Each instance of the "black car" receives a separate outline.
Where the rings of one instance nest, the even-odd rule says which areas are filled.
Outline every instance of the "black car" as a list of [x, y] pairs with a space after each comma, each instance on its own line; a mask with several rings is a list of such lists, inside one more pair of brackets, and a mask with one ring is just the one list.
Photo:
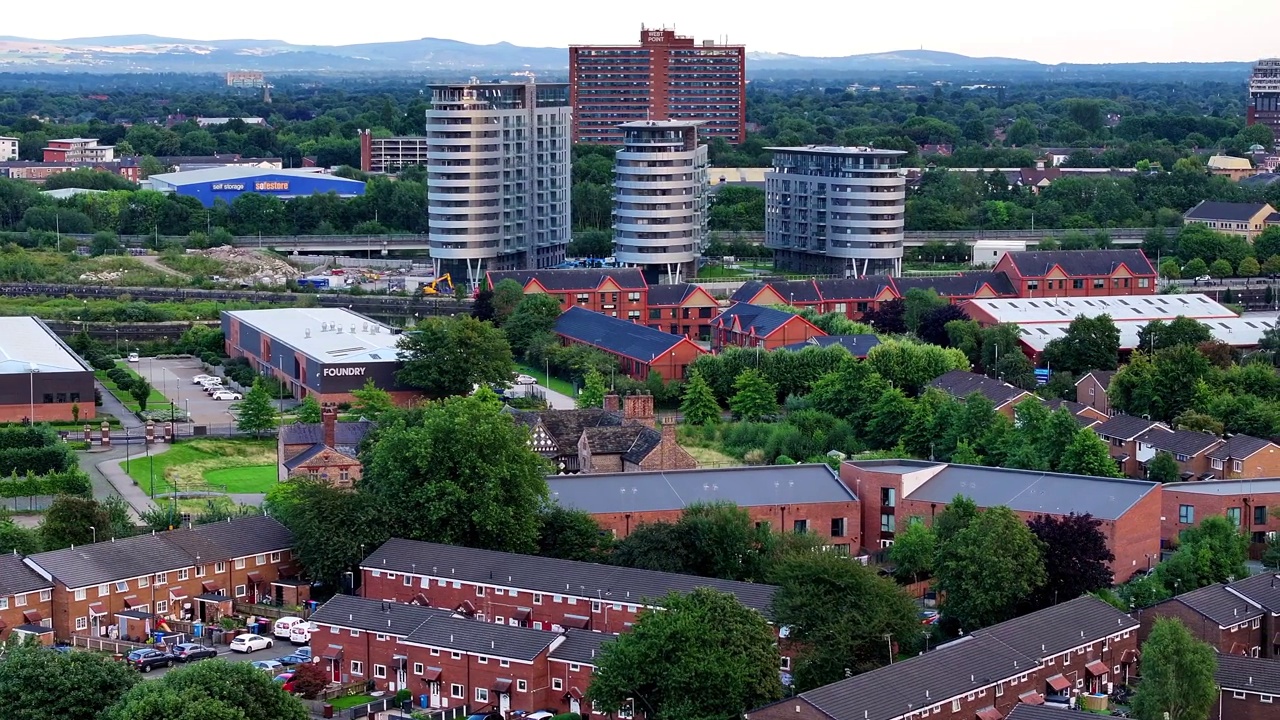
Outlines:
[[156, 667], [172, 667], [175, 661], [174, 655], [153, 649], [139, 649], [128, 654], [126, 662], [146, 674]]
[[176, 660], [182, 662], [190, 662], [198, 660], [216, 657], [218, 653], [215, 648], [193, 643], [185, 643], [174, 646], [173, 655]]

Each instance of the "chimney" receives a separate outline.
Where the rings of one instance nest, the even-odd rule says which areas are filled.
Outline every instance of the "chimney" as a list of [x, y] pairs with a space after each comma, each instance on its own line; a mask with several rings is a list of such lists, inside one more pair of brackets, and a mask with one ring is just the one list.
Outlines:
[[1046, 169], [1045, 159], [1042, 157], [1036, 160], [1036, 169], [1042, 171]]
[[326, 447], [332, 448], [336, 446], [336, 423], [338, 414], [337, 407], [331, 404], [323, 407], [322, 412], [323, 442]]
[[603, 405], [603, 409], [609, 412], [618, 412], [621, 410], [620, 403], [620, 396], [615, 392], [609, 392], [604, 396]]
[[623, 397], [624, 406], [623, 411], [624, 420], [632, 420], [650, 424], [654, 418], [654, 410], [653, 399], [651, 395], [635, 393]]
[[661, 470], [676, 469], [670, 467], [673, 453], [678, 446], [676, 431], [676, 420], [672, 417], [668, 416], [660, 419], [659, 426], [661, 434]]

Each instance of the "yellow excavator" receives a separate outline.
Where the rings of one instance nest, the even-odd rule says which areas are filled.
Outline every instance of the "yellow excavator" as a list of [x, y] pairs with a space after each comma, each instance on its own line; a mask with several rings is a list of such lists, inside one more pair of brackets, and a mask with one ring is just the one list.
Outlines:
[[450, 274], [446, 273], [431, 281], [420, 285], [420, 291], [424, 295], [454, 294], [454, 288]]

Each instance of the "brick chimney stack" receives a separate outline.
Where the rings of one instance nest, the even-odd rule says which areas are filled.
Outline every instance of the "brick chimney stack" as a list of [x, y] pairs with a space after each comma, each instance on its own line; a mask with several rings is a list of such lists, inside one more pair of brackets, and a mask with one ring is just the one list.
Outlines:
[[620, 396], [615, 392], [611, 391], [604, 396], [603, 405], [603, 409], [606, 411], [615, 413], [621, 411], [620, 400]]
[[624, 406], [623, 411], [624, 420], [642, 422], [640, 423], [651, 425], [655, 417], [653, 397], [647, 394], [634, 393], [623, 397]]
[[676, 431], [676, 422], [674, 417], [668, 416], [660, 419], [659, 426], [662, 438], [660, 448], [662, 470], [677, 469], [674, 454], [675, 450], [678, 446]]
[[327, 405], [322, 408], [323, 444], [330, 449], [336, 446], [336, 425], [338, 413], [336, 405]]

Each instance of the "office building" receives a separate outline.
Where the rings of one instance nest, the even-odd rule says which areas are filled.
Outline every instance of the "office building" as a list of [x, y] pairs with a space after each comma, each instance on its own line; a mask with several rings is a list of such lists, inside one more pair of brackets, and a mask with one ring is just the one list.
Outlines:
[[773, 249], [776, 267], [796, 272], [851, 277], [900, 274], [903, 252], [905, 204], [905, 179], [899, 170], [904, 152], [863, 147], [769, 147], [774, 152], [772, 168], [766, 175], [766, 246]]
[[91, 368], [37, 317], [5, 317], [0, 320], [0, 422], [64, 422], [91, 419], [95, 416], [94, 376]]
[[43, 149], [43, 159], [45, 163], [89, 163], [110, 162], [114, 161], [114, 146], [100, 146], [97, 139], [87, 138], [69, 138], [65, 139], [50, 140], [48, 146]]
[[619, 124], [650, 119], [699, 122], [705, 138], [721, 137], [733, 145], [745, 140], [745, 46], [724, 45], [676, 35], [674, 30], [642, 28], [640, 45], [570, 47], [570, 71], [573, 114], [573, 139], [582, 143], [622, 144], [624, 138]]
[[408, 136], [381, 138], [372, 137], [370, 129], [359, 130], [361, 161], [361, 170], [365, 172], [385, 174], [398, 172], [407, 167], [428, 165], [427, 155], [431, 140], [426, 137]]
[[265, 85], [265, 80], [264, 73], [257, 71], [230, 71], [226, 73], [226, 86], [231, 87], [237, 87], [260, 88]]
[[1264, 124], [1271, 128], [1276, 139], [1280, 141], [1280, 58], [1260, 59], [1254, 66], [1249, 84], [1249, 96], [1246, 119], [1247, 125]]
[[696, 275], [697, 264], [708, 237], [707, 199], [709, 194], [708, 153], [706, 146], [698, 143], [698, 122], [671, 120], [652, 120], [622, 124], [623, 145], [615, 155], [614, 233], [615, 257], [620, 264], [641, 267], [651, 282], [661, 276], [664, 283], [675, 283]]
[[432, 107], [427, 112], [428, 208], [430, 228], [430, 253], [438, 276], [447, 271], [457, 280], [464, 278], [475, 288], [488, 270], [510, 270], [551, 267], [562, 262], [570, 236], [570, 113], [567, 84], [537, 84], [477, 83], [432, 86]]

